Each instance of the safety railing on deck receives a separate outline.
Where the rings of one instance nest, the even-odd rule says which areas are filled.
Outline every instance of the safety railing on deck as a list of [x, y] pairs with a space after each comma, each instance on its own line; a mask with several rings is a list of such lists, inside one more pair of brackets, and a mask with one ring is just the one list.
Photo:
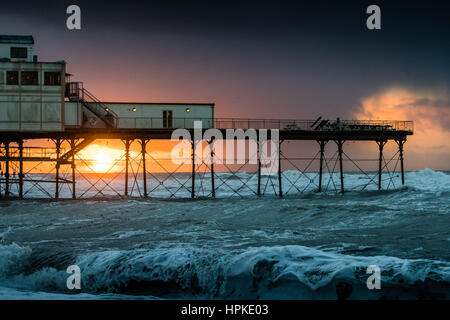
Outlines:
[[235, 119], [219, 118], [215, 120], [215, 127], [223, 129], [246, 129], [250, 128], [259, 129], [269, 129], [290, 130], [294, 131], [298, 130], [305, 131], [334, 131], [338, 130], [351, 131], [362, 131], [369, 130], [390, 131], [394, 130], [399, 131], [413, 131], [413, 121], [381, 120], [327, 120], [325, 119], [309, 120], [267, 119]]
[[328, 120], [324, 119], [310, 120], [267, 119], [218, 118], [213, 120], [210, 118], [173, 118], [172, 123], [168, 126], [163, 124], [163, 118], [126, 118], [122, 117], [117, 119], [117, 127], [131, 129], [151, 129], [194, 128], [194, 122], [198, 121], [202, 122], [202, 128], [235, 129], [274, 129], [296, 131], [402, 131], [413, 132], [413, 121], [381, 120]]
[[[42, 158], [42, 159], [46, 158], [50, 159], [51, 158], [55, 158], [56, 152], [56, 148], [44, 147], [24, 147], [22, 153], [24, 158]], [[13, 146], [14, 147], [9, 147], [9, 157], [18, 157], [20, 156], [20, 152], [19, 147]], [[6, 156], [5, 149], [4, 147], [0, 147], [0, 158], [1, 158]], [[65, 149], [61, 147], [60, 152], [61, 153], [65, 153]]]

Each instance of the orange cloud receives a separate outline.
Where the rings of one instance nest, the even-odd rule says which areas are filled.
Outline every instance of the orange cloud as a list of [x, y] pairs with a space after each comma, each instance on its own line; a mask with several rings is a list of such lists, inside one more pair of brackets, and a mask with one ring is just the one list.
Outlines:
[[403, 88], [391, 88], [366, 98], [361, 101], [361, 109], [355, 114], [358, 119], [408, 120], [414, 121], [414, 136], [410, 138], [411, 146], [415, 150], [436, 150], [440, 149], [450, 151], [450, 96], [444, 92], [416, 91]]

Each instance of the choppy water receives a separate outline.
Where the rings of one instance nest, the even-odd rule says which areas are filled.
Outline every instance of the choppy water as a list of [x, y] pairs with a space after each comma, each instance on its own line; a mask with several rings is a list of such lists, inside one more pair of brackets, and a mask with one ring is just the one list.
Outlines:
[[[106, 200], [48, 201], [0, 201], [0, 299], [32, 299], [199, 298], [236, 298], [337, 299], [336, 289], [344, 283], [352, 289], [349, 299], [426, 299], [431, 298], [446, 299], [450, 297], [450, 173], [427, 170], [406, 173], [407, 185], [399, 190], [378, 192], [369, 188], [362, 192], [349, 192], [344, 195], [307, 192], [299, 196], [280, 199], [273, 196], [208, 200]], [[75, 293], [66, 288], [66, 268], [74, 263], [81, 268], [82, 290]], [[381, 290], [369, 290], [366, 285], [368, 265], [378, 265], [381, 270]], [[349, 185], [358, 184], [363, 176], [355, 174], [346, 177]]]

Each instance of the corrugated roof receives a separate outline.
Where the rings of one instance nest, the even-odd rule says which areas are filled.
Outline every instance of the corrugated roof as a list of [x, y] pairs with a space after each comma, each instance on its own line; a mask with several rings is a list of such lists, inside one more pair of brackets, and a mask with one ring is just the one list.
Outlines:
[[0, 35], [0, 43], [6, 43], [25, 44], [34, 44], [34, 40], [33, 36], [29, 35], [25, 36], [17, 35]]

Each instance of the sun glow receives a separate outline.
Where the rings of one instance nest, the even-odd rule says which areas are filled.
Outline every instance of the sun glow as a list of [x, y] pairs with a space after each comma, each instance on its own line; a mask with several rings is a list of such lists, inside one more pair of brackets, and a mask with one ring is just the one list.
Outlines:
[[80, 151], [80, 158], [84, 159], [85, 162], [82, 165], [82, 171], [85, 172], [102, 173], [111, 172], [118, 172], [122, 170], [123, 163], [117, 161], [123, 157], [124, 151], [119, 149], [114, 148], [100, 144], [93, 144]]
[[102, 150], [98, 152], [98, 153], [94, 155], [94, 164], [93, 168], [95, 172], [106, 172], [111, 168], [113, 160], [112, 159], [109, 154], [108, 154], [103, 150]]

